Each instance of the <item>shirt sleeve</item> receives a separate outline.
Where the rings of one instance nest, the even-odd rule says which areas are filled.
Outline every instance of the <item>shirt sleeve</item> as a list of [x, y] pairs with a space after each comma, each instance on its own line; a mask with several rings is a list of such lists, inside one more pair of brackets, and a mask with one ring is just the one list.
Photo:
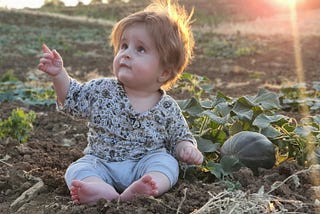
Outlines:
[[70, 82], [70, 86], [63, 106], [59, 106], [57, 103], [57, 109], [74, 117], [79, 118], [85, 118], [89, 117], [91, 102], [92, 104], [92, 94], [94, 93], [95, 87], [95, 80], [93, 80], [89, 82], [81, 84], [76, 81], [77, 80], [71, 79]]
[[171, 108], [172, 119], [168, 122], [170, 122], [168, 133], [169, 131], [170, 141], [169, 150], [173, 155], [175, 152], [175, 148], [178, 143], [184, 141], [188, 141], [192, 143], [193, 145], [197, 146], [197, 142], [189, 128], [187, 122], [184, 117], [180, 108], [176, 102], [173, 102], [172, 109]]

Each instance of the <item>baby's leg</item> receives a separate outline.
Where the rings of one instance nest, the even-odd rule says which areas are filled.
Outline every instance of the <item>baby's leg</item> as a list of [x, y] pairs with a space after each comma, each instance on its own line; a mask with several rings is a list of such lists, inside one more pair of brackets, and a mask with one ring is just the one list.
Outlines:
[[170, 189], [170, 182], [166, 175], [162, 173], [158, 172], [149, 172], [138, 180], [133, 183], [120, 195], [120, 199], [124, 201], [130, 200], [137, 196], [158, 196], [166, 192]]
[[93, 204], [99, 200], [102, 199], [111, 200], [118, 199], [119, 197], [119, 193], [110, 185], [106, 183], [101, 179], [97, 177], [87, 177], [81, 181], [79, 180], [73, 180], [71, 183], [70, 191], [71, 197], [74, 203], [81, 204]]

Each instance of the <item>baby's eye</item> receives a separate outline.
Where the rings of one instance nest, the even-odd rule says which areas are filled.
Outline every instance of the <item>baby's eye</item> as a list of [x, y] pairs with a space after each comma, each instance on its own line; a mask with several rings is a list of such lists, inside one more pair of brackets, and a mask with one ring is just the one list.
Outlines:
[[123, 44], [120, 44], [120, 49], [127, 49], [128, 47], [129, 46], [125, 43], [121, 43]]
[[141, 46], [137, 48], [137, 51], [140, 53], [145, 53], [145, 49]]

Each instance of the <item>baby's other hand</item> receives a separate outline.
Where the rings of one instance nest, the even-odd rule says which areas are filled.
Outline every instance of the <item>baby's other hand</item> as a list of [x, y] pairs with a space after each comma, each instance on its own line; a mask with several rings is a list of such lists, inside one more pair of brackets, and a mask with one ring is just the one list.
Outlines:
[[202, 163], [203, 161], [203, 156], [202, 154], [192, 143], [188, 142], [179, 142], [176, 148], [176, 153], [178, 158], [182, 161], [188, 164], [194, 164], [198, 165]]
[[43, 54], [38, 65], [38, 69], [50, 75], [51, 76], [55, 76], [59, 74], [63, 69], [63, 62], [62, 58], [56, 50], [52, 50], [52, 51], [44, 44], [43, 43], [42, 50]]

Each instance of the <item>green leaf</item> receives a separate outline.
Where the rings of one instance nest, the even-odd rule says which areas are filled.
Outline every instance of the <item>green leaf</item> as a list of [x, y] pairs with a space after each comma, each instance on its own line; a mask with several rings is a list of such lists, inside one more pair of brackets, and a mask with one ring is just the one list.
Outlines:
[[210, 100], [203, 100], [205, 101], [201, 101], [200, 103], [202, 107], [206, 109], [210, 109], [214, 106], [214, 102]]
[[185, 111], [191, 115], [196, 115], [202, 112], [203, 110], [202, 106], [201, 105], [195, 98], [193, 98], [189, 99], [180, 101], [176, 101], [178, 102], [178, 104], [183, 111]]
[[296, 127], [296, 124], [291, 123], [287, 122], [288, 123], [283, 124], [281, 127], [287, 131], [285, 132], [292, 133]]
[[261, 114], [257, 116], [253, 122], [253, 124], [251, 125], [257, 126], [257, 127], [262, 129], [266, 128], [271, 125], [271, 123], [278, 121], [284, 118], [284, 116], [282, 115], [274, 115], [270, 116], [263, 114]]
[[313, 89], [314, 89], [318, 92], [320, 92], [320, 82], [318, 81], [314, 81], [313, 84]]
[[266, 110], [275, 109], [281, 109], [281, 107], [279, 99], [279, 95], [278, 95], [275, 93], [269, 91], [265, 89], [261, 89], [256, 96], [255, 98], [251, 101], [257, 105], [261, 106], [262, 108]]
[[232, 98], [229, 97], [225, 95], [221, 92], [217, 92], [216, 99], [218, 102], [218, 103], [223, 102], [232, 101]]
[[11, 81], [9, 82], [14, 82], [18, 81], [18, 77], [17, 79], [14, 75], [14, 70], [10, 69], [8, 71], [1, 76], [0, 81], [1, 82], [7, 82]]
[[24, 142], [26, 142], [29, 136], [29, 133], [32, 131], [33, 127], [32, 123], [33, 123], [36, 117], [35, 113], [32, 111], [26, 114], [24, 112], [22, 109], [16, 109], [11, 112], [11, 116], [6, 119], [7, 120], [0, 121], [0, 137], [2, 138], [6, 138], [11, 137], [18, 140], [23, 143]]
[[208, 161], [207, 165], [206, 166], [206, 167], [210, 172], [212, 174], [219, 179], [221, 179], [225, 177], [226, 175], [227, 177], [227, 173], [225, 172], [224, 171], [220, 163], [216, 163], [212, 161]]
[[186, 72], [184, 72], [182, 73], [180, 78], [182, 79], [186, 79], [191, 80], [193, 78], [193, 74]]
[[299, 127], [298, 125], [294, 131], [294, 133], [295, 133], [301, 136], [305, 137], [310, 135], [313, 131], [317, 131], [318, 130], [314, 127], [310, 126], [303, 126], [299, 125]]
[[317, 125], [320, 125], [320, 115], [318, 114], [312, 117], [314, 121]]
[[244, 130], [241, 122], [239, 121], [235, 121], [229, 128], [229, 132], [230, 136], [231, 136], [239, 132]]
[[55, 103], [55, 95], [54, 90], [50, 87], [44, 88], [36, 87], [36, 89], [33, 85], [29, 85], [24, 83], [20, 81], [10, 81], [6, 82], [0, 83], [0, 102], [9, 101], [20, 101], [26, 104], [31, 105], [50, 105]]
[[227, 102], [222, 102], [218, 104], [215, 107], [215, 108], [222, 116], [226, 116], [230, 114], [230, 112], [232, 109]]
[[195, 137], [197, 141], [198, 145], [198, 149], [202, 152], [216, 152], [220, 147], [220, 145], [216, 143], [213, 143], [211, 140], [205, 139], [201, 137]]
[[261, 129], [261, 134], [265, 135], [267, 137], [273, 139], [271, 138], [275, 138], [281, 136], [281, 132], [278, 131], [278, 130], [271, 126], [268, 126], [268, 127]]
[[204, 115], [208, 117], [210, 120], [222, 125], [226, 123], [227, 121], [227, 117], [221, 117], [217, 115], [213, 112], [209, 110], [207, 110], [203, 112], [199, 115]]
[[250, 109], [252, 109], [250, 108], [256, 105], [251, 101], [254, 99], [252, 96], [243, 96], [239, 98], [238, 98], [236, 102], [237, 104], [241, 104], [241, 105], [246, 107]]
[[233, 112], [238, 116], [240, 120], [251, 121], [253, 119], [253, 115], [254, 115], [252, 110], [248, 106], [244, 105], [241, 103], [237, 102], [233, 108], [232, 107], [232, 112]]
[[233, 174], [231, 173], [238, 170], [244, 165], [238, 160], [240, 159], [234, 156], [225, 156], [221, 158], [220, 163], [224, 172], [228, 174]]
[[209, 84], [204, 84], [200, 85], [201, 89], [205, 91], [207, 93], [211, 93], [213, 91], [214, 87], [213, 85]]

